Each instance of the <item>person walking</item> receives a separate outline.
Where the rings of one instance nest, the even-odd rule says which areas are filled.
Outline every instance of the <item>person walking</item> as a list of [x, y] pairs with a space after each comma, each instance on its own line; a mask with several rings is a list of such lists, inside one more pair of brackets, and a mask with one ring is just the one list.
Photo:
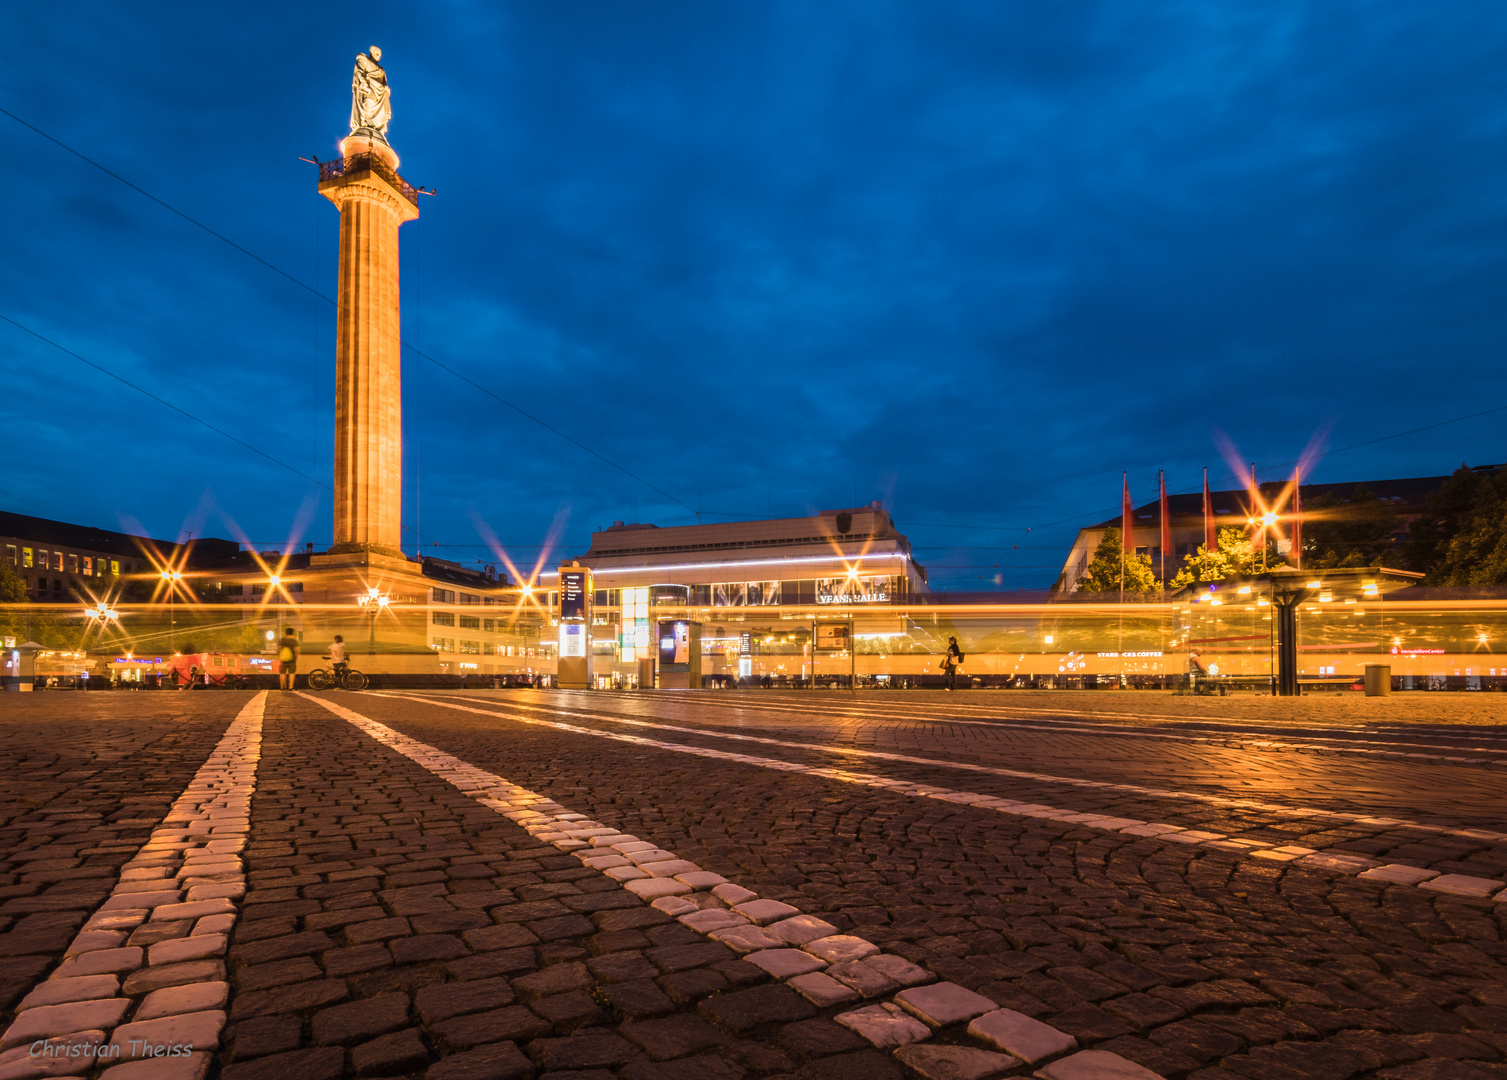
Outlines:
[[299, 643], [294, 628], [288, 627], [279, 642], [279, 669], [280, 689], [285, 690], [292, 690], [297, 668], [297, 662], [300, 650]]
[[951, 691], [956, 690], [956, 680], [957, 672], [964, 659], [964, 655], [958, 646], [956, 637], [950, 637], [948, 650], [942, 664], [946, 681], [946, 690]]

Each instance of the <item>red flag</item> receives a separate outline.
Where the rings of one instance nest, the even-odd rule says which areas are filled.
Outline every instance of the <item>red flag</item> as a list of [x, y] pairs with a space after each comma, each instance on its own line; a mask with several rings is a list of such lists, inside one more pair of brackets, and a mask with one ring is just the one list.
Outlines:
[[1134, 515], [1128, 485], [1128, 472], [1124, 476], [1124, 483], [1122, 499], [1122, 550], [1127, 553], [1134, 552], [1133, 527]]
[[1205, 541], [1205, 548], [1210, 553], [1217, 551], [1217, 534], [1211, 496], [1208, 483], [1207, 466], [1204, 470], [1203, 501], [1203, 506]]
[[1162, 577], [1165, 583], [1166, 577], [1166, 562], [1171, 546], [1171, 535], [1170, 515], [1163, 471], [1159, 470], [1160, 535], [1161, 560]]
[[1302, 512], [1300, 478], [1300, 468], [1296, 468], [1294, 473], [1293, 486], [1293, 513], [1291, 533], [1291, 553], [1296, 567], [1301, 569], [1302, 559]]

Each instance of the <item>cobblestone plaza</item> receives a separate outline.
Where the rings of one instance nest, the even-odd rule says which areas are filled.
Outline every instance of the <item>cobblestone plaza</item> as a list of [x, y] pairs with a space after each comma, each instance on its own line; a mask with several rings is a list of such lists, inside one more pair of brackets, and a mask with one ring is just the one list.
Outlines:
[[1507, 1076], [1507, 908], [1507, 736], [1496, 694], [1420, 694], [1401, 698], [1199, 699], [1158, 694], [891, 695], [867, 693], [227, 693], [17, 694], [0, 713], [5, 809], [0, 892], [1, 1077], [103, 1075], [118, 1080], [378, 1077], [735, 1080], [794, 1075], [819, 1080], [898, 1078], [1471, 1078]]

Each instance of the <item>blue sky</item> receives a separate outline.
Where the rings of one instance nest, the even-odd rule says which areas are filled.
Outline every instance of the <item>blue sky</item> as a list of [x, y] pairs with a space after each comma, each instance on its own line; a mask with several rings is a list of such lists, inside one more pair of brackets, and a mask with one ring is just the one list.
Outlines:
[[[353, 57], [378, 43], [394, 91], [391, 136], [410, 181], [439, 189], [402, 233], [405, 339], [653, 485], [641, 484], [412, 354], [405, 358], [405, 520], [447, 557], [490, 561], [478, 519], [525, 563], [561, 520], [560, 554], [580, 553], [593, 529], [623, 519], [669, 524], [805, 513], [883, 499], [942, 588], [1017, 588], [1049, 585], [1077, 527], [1115, 512], [1123, 469], [1139, 502], [1152, 497], [1159, 468], [1174, 491], [1195, 489], [1206, 464], [1217, 486], [1234, 486], [1217, 446], [1222, 433], [1268, 478], [1286, 473], [1317, 431], [1329, 429], [1314, 481], [1432, 474], [1507, 459], [1502, 412], [1374, 443], [1370, 441], [1507, 403], [1507, 9], [1492, 3], [948, 3], [504, 3], [500, 4], [10, 5], [0, 18], [0, 106], [276, 266], [288, 280], [2, 114], [9, 210], [0, 223], [0, 313], [324, 483], [331, 479], [334, 336], [333, 297], [338, 219], [300, 155], [329, 157], [346, 130]], [[104, 526], [228, 536], [227, 514], [260, 546], [330, 537], [328, 492], [5, 323], [0, 323], [5, 509]]]

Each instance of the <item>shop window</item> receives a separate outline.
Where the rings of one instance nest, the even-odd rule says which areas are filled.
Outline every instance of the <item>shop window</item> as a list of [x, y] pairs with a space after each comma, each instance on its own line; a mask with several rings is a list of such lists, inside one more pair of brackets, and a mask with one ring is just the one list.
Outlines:
[[454, 626], [456, 617], [453, 613], [443, 612], [434, 612], [432, 617], [433, 625]]
[[432, 601], [442, 603], [455, 603], [455, 591], [436, 587], [432, 589]]
[[481, 629], [481, 622], [478, 617], [462, 615], [459, 618], [459, 627], [469, 629]]

